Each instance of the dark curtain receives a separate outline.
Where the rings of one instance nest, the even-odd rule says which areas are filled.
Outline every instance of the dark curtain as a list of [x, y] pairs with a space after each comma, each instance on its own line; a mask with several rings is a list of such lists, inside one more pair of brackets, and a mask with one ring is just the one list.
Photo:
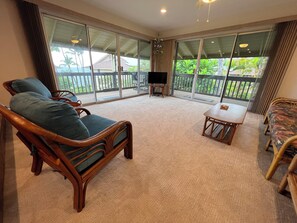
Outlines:
[[45, 37], [43, 30], [41, 18], [38, 6], [32, 3], [27, 2], [19, 0], [18, 5], [21, 16], [29, 45], [37, 73], [37, 76], [51, 91], [56, 90], [56, 87], [53, 74], [53, 70], [51, 64], [50, 56], [48, 52], [47, 45]]
[[292, 21], [288, 22], [281, 23], [277, 25], [277, 32], [269, 60], [266, 67], [260, 86], [253, 105], [251, 111], [260, 114], [265, 114], [271, 102], [276, 96], [285, 74], [290, 63], [292, 57], [297, 45], [297, 21]]

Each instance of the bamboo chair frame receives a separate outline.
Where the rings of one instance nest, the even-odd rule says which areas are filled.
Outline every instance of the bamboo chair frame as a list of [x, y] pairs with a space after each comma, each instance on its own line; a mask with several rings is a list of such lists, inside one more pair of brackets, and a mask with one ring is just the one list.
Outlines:
[[281, 193], [283, 193], [288, 185], [289, 185], [290, 191], [292, 198], [294, 206], [296, 212], [297, 214], [297, 174], [295, 173], [297, 169], [297, 155], [295, 155], [293, 159], [288, 168], [288, 170], [284, 177], [283, 177], [281, 182], [278, 188], [278, 192]]
[[[110, 161], [122, 150], [124, 150], [124, 156], [128, 159], [133, 159], [132, 130], [132, 124], [128, 121], [123, 121], [117, 122], [95, 135], [84, 140], [73, 140], [66, 138], [44, 129], [31, 122], [0, 104], [0, 112], [7, 121], [9, 122], [18, 130], [17, 135], [20, 139], [28, 148], [31, 152], [33, 156], [33, 162], [31, 170], [35, 175], [39, 175], [42, 170], [42, 165], [45, 161], [48, 165], [68, 179], [73, 184], [74, 194], [73, 206], [79, 213], [85, 206], [86, 189], [88, 184], [105, 165]], [[104, 157], [98, 161], [83, 173], [79, 173], [71, 162], [66, 156], [60, 147], [61, 144], [77, 148], [77, 149], [85, 149], [88, 151], [97, 146], [104, 146]], [[127, 137], [115, 147], [113, 147], [114, 139], [124, 131], [127, 131]], [[95, 154], [90, 154], [87, 158], [89, 158]]]
[[[266, 174], [265, 179], [270, 180], [274, 174], [277, 169], [279, 165], [291, 163], [292, 159], [288, 157], [284, 157], [284, 154], [287, 148], [291, 146], [293, 142], [297, 140], [297, 135], [296, 135], [287, 139], [282, 145], [280, 149], [279, 149], [272, 143], [272, 139], [270, 138], [267, 142], [265, 148], [266, 151], [268, 151], [269, 147], [272, 146], [274, 154], [274, 156], [270, 166]], [[287, 103], [292, 105], [293, 106], [297, 106], [297, 99], [293, 99], [289, 98], [279, 97], [280, 98], [275, 98], [271, 103], [269, 107], [270, 108], [273, 104], [274, 105], [282, 103]], [[265, 136], [269, 131], [269, 122], [270, 122], [268, 114], [269, 109], [268, 110], [264, 118], [264, 124], [268, 124], [267, 125], [265, 129], [264, 132]]]
[[[78, 107], [82, 105], [82, 102], [79, 100], [75, 102], [70, 100], [70, 99], [65, 96], [69, 95], [74, 96], [76, 95], [72, 92], [67, 90], [56, 90], [51, 92], [52, 97], [50, 98], [53, 100], [62, 101], [67, 103], [73, 106], [74, 107]], [[12, 84], [15, 80], [11, 80], [3, 83], [4, 88], [13, 96], [14, 95], [18, 93], [13, 89]]]

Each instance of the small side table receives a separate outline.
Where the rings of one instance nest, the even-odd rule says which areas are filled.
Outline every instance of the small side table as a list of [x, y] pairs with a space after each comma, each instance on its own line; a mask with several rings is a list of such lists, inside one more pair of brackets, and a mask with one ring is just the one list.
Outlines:
[[[247, 108], [243, 106], [227, 103], [218, 103], [212, 107], [206, 112], [204, 114], [205, 118], [205, 122], [202, 134], [202, 136], [205, 136], [226, 144], [231, 145], [233, 137], [238, 126], [238, 125], [243, 124], [244, 119], [247, 111]], [[227, 106], [226, 110], [220, 106]]]
[[159, 94], [162, 94], [162, 97], [164, 97], [164, 94], [165, 84], [149, 84], [149, 96], [151, 96], [155, 94], [158, 94], [154, 91], [156, 90], [154, 89], [159, 88], [161, 89], [161, 93], [158, 93]]

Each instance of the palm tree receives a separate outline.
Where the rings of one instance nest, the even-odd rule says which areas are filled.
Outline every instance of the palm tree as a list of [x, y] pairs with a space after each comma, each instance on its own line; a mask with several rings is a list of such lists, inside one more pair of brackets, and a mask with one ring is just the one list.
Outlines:
[[70, 73], [71, 71], [71, 65], [76, 65], [76, 63], [74, 62], [72, 57], [70, 57], [66, 54], [64, 55], [62, 56], [64, 56], [64, 60], [61, 60], [61, 62], [64, 62], [60, 65], [67, 66], [69, 70]]

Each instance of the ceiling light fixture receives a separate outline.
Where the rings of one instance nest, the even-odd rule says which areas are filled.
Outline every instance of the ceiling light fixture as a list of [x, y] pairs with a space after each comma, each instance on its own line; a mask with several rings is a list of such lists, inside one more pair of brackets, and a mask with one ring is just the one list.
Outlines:
[[71, 42], [74, 44], [76, 44], [80, 42], [81, 40], [82, 39], [78, 39], [77, 36], [73, 35], [71, 38]]
[[163, 41], [164, 41], [161, 37], [160, 39], [158, 34], [158, 37], [153, 40], [153, 53], [156, 54], [163, 54]]
[[164, 14], [168, 11], [164, 8], [163, 8], [160, 10], [162, 14]]
[[215, 2], [217, 0], [202, 0], [203, 2], [208, 4], [211, 3]]
[[245, 48], [248, 47], [249, 44], [247, 43], [243, 43], [239, 44], [240, 49], [241, 48]]
[[208, 22], [206, 23], [210, 22], [210, 15], [211, 3], [215, 2], [217, 0], [198, 0], [196, 1], [196, 5], [198, 8], [198, 17], [197, 22], [199, 22], [200, 21], [199, 16], [201, 8], [204, 4], [208, 4], [208, 13], [206, 22]]
[[70, 41], [74, 44], [80, 43], [79, 42], [79, 40], [75, 39], [73, 39]]

